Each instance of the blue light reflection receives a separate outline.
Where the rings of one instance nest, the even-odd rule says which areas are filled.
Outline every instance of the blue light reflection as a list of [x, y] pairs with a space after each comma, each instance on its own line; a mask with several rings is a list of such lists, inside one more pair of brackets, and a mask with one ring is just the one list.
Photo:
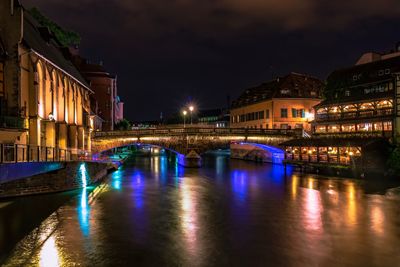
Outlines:
[[133, 191], [134, 201], [136, 208], [141, 209], [143, 208], [144, 204], [144, 191], [145, 183], [143, 175], [140, 171], [136, 170], [133, 175], [132, 178], [131, 187], [132, 185]]
[[86, 187], [84, 188], [83, 188], [80, 196], [80, 200], [79, 205], [77, 210], [78, 212], [78, 218], [80, 227], [82, 232], [84, 236], [88, 236], [90, 232], [90, 222], [89, 224], [90, 216], [90, 208], [88, 202], [88, 192]]

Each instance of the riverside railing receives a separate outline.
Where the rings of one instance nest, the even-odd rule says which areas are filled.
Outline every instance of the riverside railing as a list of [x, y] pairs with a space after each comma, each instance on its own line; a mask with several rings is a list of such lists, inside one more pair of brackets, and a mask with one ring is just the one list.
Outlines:
[[63, 161], [71, 161], [71, 150], [52, 147], [38, 146], [27, 145], [15, 144], [0, 144], [0, 163], [6, 163], [29, 162], [40, 162]]

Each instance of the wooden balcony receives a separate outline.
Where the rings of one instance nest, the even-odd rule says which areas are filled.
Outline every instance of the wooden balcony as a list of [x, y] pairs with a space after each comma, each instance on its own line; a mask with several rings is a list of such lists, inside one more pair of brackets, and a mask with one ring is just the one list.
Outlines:
[[394, 111], [393, 108], [384, 108], [386, 109], [368, 110], [363, 110], [347, 112], [328, 113], [324, 114], [316, 114], [315, 118], [315, 122], [337, 121], [338, 120], [346, 120], [363, 119], [368, 118], [383, 117], [390, 116], [394, 115]]

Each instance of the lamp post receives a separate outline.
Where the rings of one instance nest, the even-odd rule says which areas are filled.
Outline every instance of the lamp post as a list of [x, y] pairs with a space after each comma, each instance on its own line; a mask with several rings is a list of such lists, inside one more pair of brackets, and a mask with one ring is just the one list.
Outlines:
[[190, 123], [192, 126], [192, 115], [194, 108], [192, 104], [190, 107], [189, 105], [190, 117]]
[[182, 114], [183, 114], [184, 128], [185, 128], [186, 123], [186, 119], [187, 111], [185, 110], [183, 110]]

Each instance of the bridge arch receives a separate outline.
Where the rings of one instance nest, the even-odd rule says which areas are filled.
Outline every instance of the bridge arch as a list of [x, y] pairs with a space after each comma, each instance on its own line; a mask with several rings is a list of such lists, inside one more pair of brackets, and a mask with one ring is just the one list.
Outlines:
[[181, 165], [197, 167], [201, 165], [201, 155], [208, 150], [223, 147], [230, 147], [233, 152], [233, 157], [247, 159], [254, 159], [265, 162], [280, 163], [283, 158], [283, 151], [278, 145], [290, 139], [299, 137], [302, 133], [301, 130], [288, 130], [276, 129], [272, 130], [262, 129], [207, 128], [191, 127], [193, 128], [171, 128], [143, 129], [127, 131], [101, 132], [95, 132], [92, 144], [93, 153], [97, 153], [111, 148], [137, 144], [145, 144], [157, 146], [174, 151], [179, 155], [184, 155], [184, 159], [179, 162]]

